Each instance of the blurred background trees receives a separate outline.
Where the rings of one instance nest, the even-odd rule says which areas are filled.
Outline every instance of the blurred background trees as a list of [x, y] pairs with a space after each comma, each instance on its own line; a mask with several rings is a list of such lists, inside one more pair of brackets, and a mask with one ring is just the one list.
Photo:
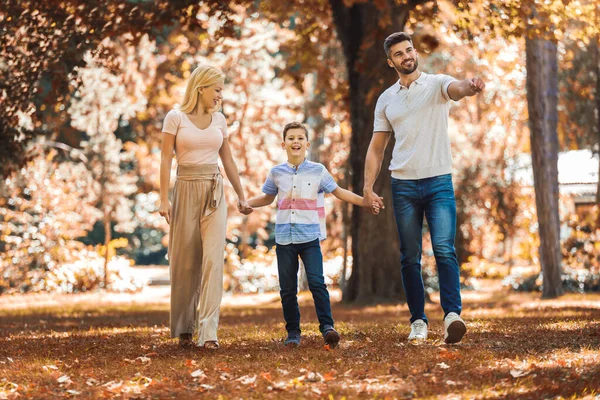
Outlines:
[[[459, 78], [481, 76], [488, 84], [485, 94], [464, 100], [451, 109], [451, 131], [454, 159], [454, 178], [458, 210], [457, 248], [466, 285], [475, 277], [506, 277], [511, 287], [541, 288], [540, 270], [559, 280], [545, 278], [545, 296], [559, 295], [564, 282], [578, 282], [566, 288], [590, 288], [598, 277], [598, 161], [600, 136], [598, 82], [598, 6], [590, 1], [517, 2], [391, 1], [372, 2], [308, 0], [301, 2], [202, 1], [112, 2], [53, 1], [44, 3], [8, 0], [0, 12], [0, 27], [4, 38], [0, 51], [1, 96], [0, 125], [2, 180], [0, 203], [1, 291], [56, 290], [73, 291], [104, 287], [134, 290], [140, 286], [127, 273], [129, 265], [166, 264], [167, 224], [157, 215], [160, 132], [164, 115], [182, 99], [186, 78], [197, 65], [207, 63], [223, 69], [227, 77], [223, 110], [228, 122], [233, 151], [249, 197], [259, 192], [270, 167], [286, 158], [279, 145], [283, 125], [292, 120], [304, 121], [311, 129], [311, 159], [324, 163], [341, 185], [361, 194], [364, 159], [372, 131], [373, 108], [378, 95], [397, 78], [386, 64], [381, 42], [390, 33], [404, 29], [413, 35], [423, 71], [448, 74]], [[361, 302], [400, 301], [403, 297], [399, 265], [399, 250], [389, 194], [389, 172], [384, 168], [375, 188], [389, 207], [378, 217], [327, 198], [328, 240], [323, 243], [329, 284], [343, 284], [345, 301]], [[229, 212], [226, 256], [226, 290], [259, 291], [276, 287], [273, 250], [273, 208], [260, 209], [246, 218], [233, 209], [233, 191], [227, 185]], [[543, 73], [550, 61], [534, 67], [535, 45], [551, 49], [557, 72], [554, 77]], [[436, 288], [435, 267], [430, 246], [425, 246], [424, 263], [429, 287]], [[580, 150], [596, 168], [585, 168], [566, 162], [568, 151]], [[536, 157], [537, 139], [554, 144], [546, 155]], [[556, 102], [541, 104], [542, 115], [532, 117], [533, 102], [551, 99], [555, 92]], [[576, 181], [562, 179], [575, 169]], [[536, 121], [551, 121], [543, 130]], [[554, 220], [551, 231], [543, 223]]]

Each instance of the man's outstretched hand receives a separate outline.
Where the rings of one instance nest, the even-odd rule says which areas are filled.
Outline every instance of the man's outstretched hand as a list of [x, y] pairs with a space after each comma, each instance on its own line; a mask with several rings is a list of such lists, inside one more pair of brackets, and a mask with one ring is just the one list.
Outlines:
[[477, 77], [470, 79], [469, 86], [470, 90], [475, 94], [480, 93], [484, 90], [486, 85], [485, 84], [483, 80]]

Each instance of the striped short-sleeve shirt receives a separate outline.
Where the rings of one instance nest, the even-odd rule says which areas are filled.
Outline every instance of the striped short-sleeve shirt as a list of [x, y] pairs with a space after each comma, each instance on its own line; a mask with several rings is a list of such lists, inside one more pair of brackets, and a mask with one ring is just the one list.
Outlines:
[[277, 244], [284, 245], [295, 243], [305, 243], [318, 239], [322, 240], [326, 239], [326, 233], [324, 199], [324, 193], [332, 193], [338, 186], [323, 164], [305, 161], [297, 167], [287, 162], [278, 165], [272, 168], [262, 188], [263, 193], [277, 196], [277, 208], [275, 238]]

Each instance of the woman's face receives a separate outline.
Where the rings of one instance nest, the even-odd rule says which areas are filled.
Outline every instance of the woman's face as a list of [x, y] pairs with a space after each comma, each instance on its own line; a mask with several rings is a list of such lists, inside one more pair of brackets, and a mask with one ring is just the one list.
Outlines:
[[215, 109], [219, 106], [222, 99], [222, 93], [224, 84], [222, 81], [215, 84], [205, 87], [199, 89], [200, 95], [199, 99], [201, 103], [205, 109]]

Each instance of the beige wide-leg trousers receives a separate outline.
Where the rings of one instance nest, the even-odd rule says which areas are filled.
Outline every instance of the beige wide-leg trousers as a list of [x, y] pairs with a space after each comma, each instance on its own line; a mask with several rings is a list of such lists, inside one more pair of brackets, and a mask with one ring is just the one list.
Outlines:
[[179, 164], [177, 170], [177, 179], [175, 184], [171, 214], [169, 250], [171, 289], [171, 306], [170, 321], [171, 337], [175, 338], [184, 333], [194, 333], [195, 324], [198, 329], [198, 344], [203, 345], [205, 341], [217, 341], [217, 332], [223, 288], [223, 274], [227, 211], [226, 203], [223, 198], [223, 179], [216, 164], [193, 165], [189, 164]]

